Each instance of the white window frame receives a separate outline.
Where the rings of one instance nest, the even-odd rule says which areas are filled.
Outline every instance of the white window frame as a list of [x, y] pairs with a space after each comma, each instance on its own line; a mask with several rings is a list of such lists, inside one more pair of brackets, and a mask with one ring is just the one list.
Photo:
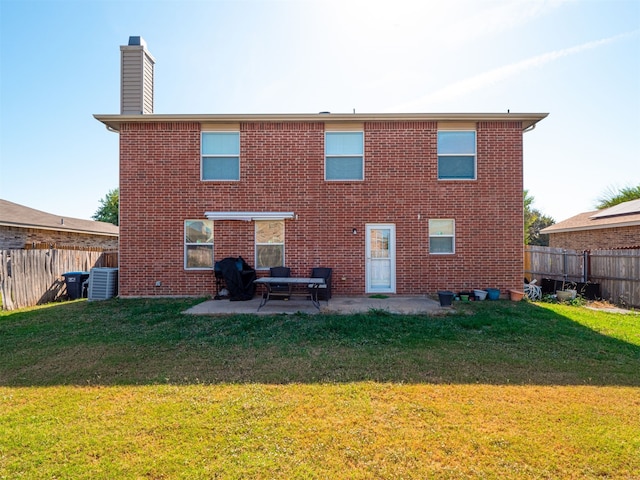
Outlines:
[[[212, 220], [196, 219], [185, 219], [184, 222], [184, 269], [189, 271], [198, 270], [214, 270], [214, 223]], [[211, 266], [205, 267], [192, 267], [188, 266], [188, 252], [189, 248], [194, 246], [211, 246]], [[201, 222], [209, 227], [211, 231], [210, 241], [197, 241], [187, 242], [187, 228], [188, 222]]]
[[[200, 141], [200, 177], [201, 181], [210, 182], [240, 182], [241, 160], [240, 158], [241, 138], [239, 130], [217, 130], [215, 131], [202, 131]], [[237, 178], [205, 179], [204, 176], [204, 163], [205, 158], [228, 158], [231, 157], [237, 157], [238, 171]], [[238, 154], [216, 153], [206, 153], [202, 152], [204, 143], [203, 139], [205, 135], [228, 134], [237, 134], [238, 140]]]
[[[325, 181], [332, 182], [360, 182], [364, 181], [365, 175], [365, 150], [364, 146], [365, 142], [365, 138], [364, 130], [340, 130], [336, 131], [325, 131], [325, 151], [324, 174]], [[338, 157], [357, 158], [361, 158], [361, 173], [360, 178], [345, 178], [335, 179], [327, 178], [327, 159], [334, 158], [340, 158]], [[361, 134], [362, 140], [362, 154], [327, 154], [326, 145], [327, 147], [327, 137], [334, 134]]]
[[[440, 181], [473, 181], [477, 180], [477, 130], [473, 129], [442, 129], [437, 131], [437, 179]], [[440, 146], [439, 137], [440, 133], [462, 133], [465, 132], [470, 132], [474, 133], [474, 150], [473, 154], [467, 153], [439, 153]], [[473, 177], [455, 178], [442, 178], [440, 175], [440, 170], [439, 166], [441, 158], [445, 158], [447, 157], [473, 157]]]
[[[286, 266], [285, 255], [285, 245], [286, 225], [284, 219], [278, 219], [276, 220], [256, 220], [255, 223], [254, 237], [255, 247], [255, 269], [258, 271], [264, 271], [268, 270], [272, 267], [281, 266]], [[282, 225], [282, 242], [258, 242], [258, 227], [260, 223], [264, 223], [266, 222], [280, 222]], [[260, 266], [259, 257], [259, 246], [282, 246], [282, 265]]]
[[[436, 218], [432, 219], [429, 219], [428, 227], [429, 247], [429, 254], [436, 255], [451, 255], [455, 254], [456, 248], [456, 239], [455, 220], [450, 218]], [[452, 238], [452, 251], [448, 252], [433, 252], [431, 248], [431, 238]], [[451, 221], [452, 232], [451, 234], [433, 231], [432, 223], [436, 221], [442, 222], [445, 221]]]

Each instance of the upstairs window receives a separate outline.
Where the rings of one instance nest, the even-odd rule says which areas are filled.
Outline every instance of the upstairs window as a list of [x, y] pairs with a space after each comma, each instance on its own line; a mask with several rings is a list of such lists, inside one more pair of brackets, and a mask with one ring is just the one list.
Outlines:
[[326, 132], [325, 137], [325, 179], [332, 181], [357, 180], [363, 180], [364, 176], [363, 136], [363, 132]]
[[438, 160], [438, 179], [443, 180], [476, 180], [476, 131], [438, 131], [438, 144], [437, 148]]
[[451, 254], [455, 253], [455, 224], [453, 219], [429, 219], [429, 254]]
[[201, 139], [201, 152], [202, 156], [201, 171], [201, 176], [202, 180], [234, 181], [240, 181], [240, 136], [239, 132], [203, 132]]
[[185, 269], [212, 269], [214, 265], [213, 260], [214, 259], [213, 250], [214, 245], [213, 238], [213, 221], [209, 220], [185, 220]]

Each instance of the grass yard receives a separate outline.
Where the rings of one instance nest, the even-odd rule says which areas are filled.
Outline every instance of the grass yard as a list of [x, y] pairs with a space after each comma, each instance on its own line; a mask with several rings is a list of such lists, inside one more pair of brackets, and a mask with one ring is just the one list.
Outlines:
[[611, 314], [574, 306], [505, 302], [472, 302], [463, 311], [447, 316], [394, 315], [379, 311], [361, 315], [195, 316], [180, 314], [197, 300], [113, 300], [102, 302], [77, 301], [0, 314], [0, 479], [234, 478], [395, 478], [593, 478], [640, 479], [640, 315]]

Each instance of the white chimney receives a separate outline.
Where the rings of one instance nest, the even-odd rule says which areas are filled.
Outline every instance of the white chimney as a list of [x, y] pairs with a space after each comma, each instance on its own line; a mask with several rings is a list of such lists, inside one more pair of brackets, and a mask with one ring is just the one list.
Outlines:
[[121, 114], [153, 114], [154, 80], [154, 68], [155, 60], [146, 48], [146, 42], [139, 36], [130, 36], [128, 45], [121, 46]]

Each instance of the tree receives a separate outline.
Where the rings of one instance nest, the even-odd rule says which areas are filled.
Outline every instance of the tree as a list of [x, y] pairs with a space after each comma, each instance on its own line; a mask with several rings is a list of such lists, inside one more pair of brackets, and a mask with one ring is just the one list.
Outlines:
[[598, 203], [594, 206], [599, 209], [609, 208], [618, 204], [633, 200], [640, 199], [640, 185], [636, 186], [629, 186], [618, 189], [609, 186], [597, 201]]
[[109, 191], [100, 202], [101, 206], [91, 218], [95, 220], [114, 224], [115, 225], [119, 225], [119, 190], [117, 187], [116, 189]]
[[525, 245], [530, 245], [549, 246], [549, 236], [544, 234], [540, 234], [540, 230], [541, 230], [555, 223], [555, 220], [551, 217], [545, 215], [536, 209], [532, 208], [534, 197], [529, 195], [528, 190], [524, 190], [523, 194], [524, 204], [524, 233]]

